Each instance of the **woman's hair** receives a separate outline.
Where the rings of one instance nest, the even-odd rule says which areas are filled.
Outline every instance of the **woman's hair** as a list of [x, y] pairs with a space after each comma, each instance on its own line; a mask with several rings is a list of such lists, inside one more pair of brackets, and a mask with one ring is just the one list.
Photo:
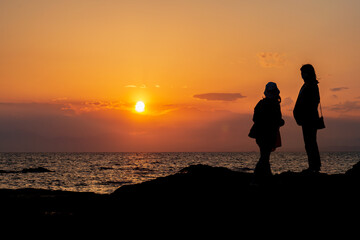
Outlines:
[[314, 82], [317, 83], [318, 83], [318, 82], [315, 71], [314, 67], [310, 64], [306, 64], [304, 65], [303, 65], [300, 69], [302, 73], [306, 73], [306, 77], [305, 78], [303, 77], [305, 82], [310, 83]]

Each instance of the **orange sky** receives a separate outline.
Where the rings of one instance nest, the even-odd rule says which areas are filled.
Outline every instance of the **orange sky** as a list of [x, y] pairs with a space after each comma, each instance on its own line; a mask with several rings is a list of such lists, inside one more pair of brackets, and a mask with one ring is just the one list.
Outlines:
[[[71, 117], [79, 121], [94, 121], [85, 132], [105, 129], [109, 126], [120, 129], [105, 130], [108, 137], [105, 142], [119, 142], [111, 147], [105, 145], [97, 150], [121, 151], [182, 150], [200, 151], [218, 150], [243, 151], [257, 147], [246, 137], [254, 106], [262, 97], [265, 84], [269, 81], [277, 82], [283, 100], [282, 109], [284, 115], [291, 117], [293, 106], [302, 83], [299, 70], [302, 64], [313, 63], [319, 78], [324, 115], [332, 121], [347, 119], [354, 122], [354, 137], [347, 140], [346, 146], [357, 145], [355, 133], [360, 129], [360, 71], [358, 65], [360, 53], [360, 2], [355, 0], [260, 1], [211, 0], [167, 1], [163, 0], [95, 1], [4, 0], [0, 2], [0, 115], [4, 124], [12, 121], [4, 117], [9, 115], [23, 118], [22, 126], [32, 127], [30, 119], [47, 119], [39, 116], [61, 116], [65, 122]], [[14, 138], [14, 143], [0, 149], [4, 151], [14, 149], [40, 150], [44, 148], [24, 144], [24, 148], [15, 148], [16, 138], [20, 133], [9, 127], [3, 127], [7, 135]], [[230, 136], [225, 134], [234, 124], [231, 119], [242, 120], [243, 129]], [[139, 115], [134, 112], [134, 104], [141, 99], [146, 105], [146, 113]], [[283, 129], [284, 135], [291, 135], [296, 127], [289, 117], [289, 127]], [[322, 132], [325, 140], [338, 137], [330, 128]], [[208, 135], [223, 140], [207, 142], [204, 132], [208, 133], [214, 131], [214, 135]], [[42, 133], [43, 138], [61, 133], [48, 131]], [[71, 123], [66, 130], [70, 132], [78, 125]], [[60, 121], [54, 126], [61, 129], [65, 123]], [[118, 137], [117, 130], [124, 139], [133, 139], [131, 143]], [[158, 132], [168, 129], [169, 136]], [[71, 150], [88, 150], [85, 146]], [[49, 146], [43, 150], [58, 150]], [[159, 140], [157, 146], [153, 146], [154, 140]], [[35, 136], [34, 132], [29, 134], [29, 139]], [[109, 119], [114, 119], [111, 124], [107, 126]], [[297, 149], [295, 141], [291, 149]], [[169, 142], [169, 138], [178, 140]], [[249, 115], [250, 119], [241, 116]], [[69, 150], [65, 147], [59, 150]]]

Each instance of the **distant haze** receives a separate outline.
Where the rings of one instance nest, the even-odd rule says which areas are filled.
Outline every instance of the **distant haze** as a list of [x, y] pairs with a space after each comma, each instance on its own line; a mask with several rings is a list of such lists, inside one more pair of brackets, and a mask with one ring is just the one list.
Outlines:
[[[99, 151], [128, 152], [136, 151], [149, 152], [165, 151], [169, 152], [196, 151], [208, 152], [227, 151], [235, 152], [240, 151], [257, 151], [258, 149], [254, 139], [250, 139], [247, 135], [252, 123], [250, 114], [242, 114], [225, 111], [202, 111], [192, 108], [179, 108], [164, 114], [149, 116], [140, 116], [121, 110], [94, 108], [82, 106], [87, 111], [77, 112], [67, 108], [61, 104], [34, 104], [0, 104], [0, 151], [64, 151], [68, 152]], [[360, 132], [359, 124], [356, 119], [334, 118], [326, 118], [327, 128], [318, 132], [320, 151], [337, 151], [360, 150]], [[304, 151], [301, 128], [297, 126], [292, 117], [285, 117], [286, 124], [281, 130], [283, 145], [278, 151]]]

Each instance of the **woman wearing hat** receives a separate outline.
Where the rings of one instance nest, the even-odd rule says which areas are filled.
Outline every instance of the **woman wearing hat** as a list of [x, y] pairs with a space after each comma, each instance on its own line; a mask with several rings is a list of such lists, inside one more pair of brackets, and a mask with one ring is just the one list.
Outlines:
[[270, 165], [270, 155], [276, 148], [281, 146], [281, 142], [280, 137], [279, 128], [284, 125], [284, 121], [282, 117], [280, 105], [281, 99], [279, 95], [281, 93], [277, 87], [276, 83], [270, 81], [266, 86], [264, 93], [265, 96], [266, 97], [259, 101], [254, 110], [253, 120], [254, 124], [249, 133], [249, 137], [255, 138], [258, 145], [260, 149], [260, 158], [255, 168], [254, 172], [256, 177], [272, 176]]

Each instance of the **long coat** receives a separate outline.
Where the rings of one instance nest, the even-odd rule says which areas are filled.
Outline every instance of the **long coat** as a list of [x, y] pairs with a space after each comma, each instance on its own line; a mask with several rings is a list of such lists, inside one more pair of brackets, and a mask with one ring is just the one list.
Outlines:
[[256, 141], [260, 147], [275, 148], [276, 146], [277, 135], [279, 134], [279, 128], [284, 125], [284, 121], [282, 117], [279, 100], [275, 99], [265, 98], [260, 100], [256, 106], [254, 110], [253, 120], [254, 124], [250, 132], [249, 136], [257, 139]]
[[298, 125], [302, 125], [301, 126], [305, 125], [309, 126], [316, 125], [316, 123], [319, 118], [318, 107], [320, 100], [319, 89], [316, 81], [313, 83], [305, 83], [302, 87], [299, 93], [293, 112], [294, 117]]

